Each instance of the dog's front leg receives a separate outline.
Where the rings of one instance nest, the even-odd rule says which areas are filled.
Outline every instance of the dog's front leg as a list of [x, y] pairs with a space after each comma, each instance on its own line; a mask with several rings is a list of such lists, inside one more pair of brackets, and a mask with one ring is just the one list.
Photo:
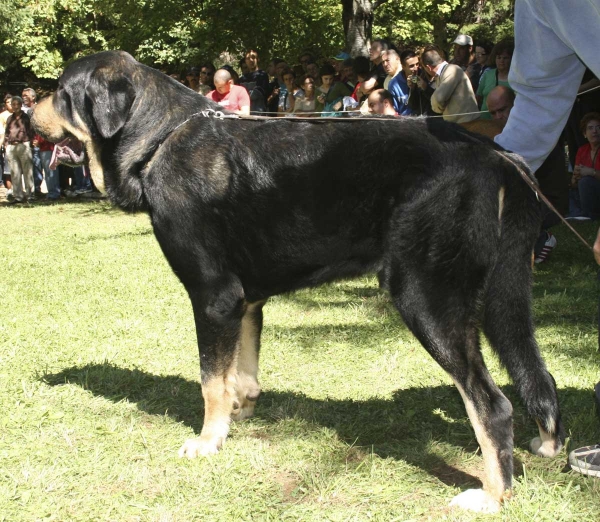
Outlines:
[[197, 332], [200, 357], [202, 393], [205, 407], [204, 423], [199, 437], [187, 440], [178, 452], [180, 457], [194, 458], [200, 455], [216, 454], [226, 441], [233, 412], [240, 409], [237, 387], [237, 360], [239, 355], [241, 323], [246, 307], [243, 291], [239, 280], [233, 276], [221, 277], [210, 285], [203, 284], [202, 291], [188, 290], [193, 306]]

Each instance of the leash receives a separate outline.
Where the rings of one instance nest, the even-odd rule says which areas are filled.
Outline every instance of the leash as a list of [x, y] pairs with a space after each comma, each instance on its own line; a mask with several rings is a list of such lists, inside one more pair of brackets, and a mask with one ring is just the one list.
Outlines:
[[517, 170], [522, 178], [535, 194], [539, 201], [540, 199], [553, 212], [557, 215], [560, 219], [589, 250], [593, 252], [593, 248], [573, 227], [552, 204], [544, 194], [540, 191], [538, 186], [535, 183], [520, 166], [509, 157], [501, 153], [501, 151], [495, 151], [499, 154], [513, 165]]

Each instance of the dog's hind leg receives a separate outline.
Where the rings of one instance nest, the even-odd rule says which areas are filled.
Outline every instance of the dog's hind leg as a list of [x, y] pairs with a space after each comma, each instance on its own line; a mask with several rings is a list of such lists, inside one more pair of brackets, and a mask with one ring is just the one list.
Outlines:
[[236, 386], [238, 398], [238, 404], [233, 406], [232, 419], [238, 421], [251, 417], [254, 412], [254, 408], [261, 391], [257, 378], [260, 342], [263, 320], [262, 308], [267, 300], [248, 304], [241, 323], [240, 345], [237, 360], [237, 367]]
[[[565, 434], [561, 419], [555, 382], [552, 376], [547, 370], [534, 337], [529, 290], [531, 276], [529, 266], [525, 259], [520, 263], [499, 263], [492, 275], [485, 299], [484, 331], [493, 349], [497, 352], [501, 362], [507, 369], [529, 413], [538, 425], [540, 436], [533, 439], [530, 444], [532, 452], [540, 456], [553, 457], [557, 455], [563, 446]], [[507, 253], [505, 259], [511, 255]]]
[[205, 412], [203, 426], [199, 437], [187, 440], [179, 451], [181, 457], [195, 458], [200, 455], [215, 454], [221, 448], [227, 437], [233, 411], [242, 409], [238, 397], [238, 360], [243, 317], [247, 307], [241, 282], [232, 274], [219, 276], [209, 283], [203, 283], [200, 289], [186, 287], [193, 306], [200, 355], [201, 383]]
[[452, 377], [462, 397], [483, 456], [485, 476], [483, 490], [468, 490], [455, 497], [451, 504], [470, 510], [482, 512], [496, 512], [500, 510], [502, 501], [510, 495], [513, 466], [512, 406], [492, 379], [485, 365], [479, 346], [479, 332], [472, 319], [473, 300], [460, 295], [460, 288], [455, 293], [438, 287], [434, 297], [422, 287], [430, 284], [422, 274], [410, 274], [400, 282], [391, 280], [391, 292], [395, 303], [407, 325], [431, 355]]

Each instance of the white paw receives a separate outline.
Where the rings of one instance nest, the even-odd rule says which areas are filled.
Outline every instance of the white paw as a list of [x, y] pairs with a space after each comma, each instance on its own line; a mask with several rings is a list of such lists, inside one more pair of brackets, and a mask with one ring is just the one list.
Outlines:
[[244, 401], [243, 407], [238, 410], [232, 413], [231, 418], [234, 421], [241, 421], [248, 418], [252, 417], [254, 414], [254, 410], [256, 402], [254, 401]]
[[531, 452], [536, 455], [543, 457], [551, 458], [557, 456], [561, 448], [561, 444], [556, 444], [555, 439], [549, 439], [543, 442], [540, 437], [536, 437], [531, 440], [530, 445]]
[[205, 441], [200, 438], [188, 439], [178, 451], [178, 456], [182, 458], [185, 457], [189, 459], [193, 459], [199, 456], [206, 456], [218, 453], [218, 452], [222, 445], [222, 441], [214, 438], [209, 441]]
[[491, 514], [500, 512], [501, 508], [501, 504], [490, 496], [490, 495], [481, 489], [469, 489], [454, 497], [450, 504], [451, 507], [458, 507], [463, 509], [482, 513]]

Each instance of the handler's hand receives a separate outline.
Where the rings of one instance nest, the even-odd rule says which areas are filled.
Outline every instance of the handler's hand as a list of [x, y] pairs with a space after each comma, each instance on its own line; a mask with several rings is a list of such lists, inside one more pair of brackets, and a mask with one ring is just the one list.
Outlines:
[[593, 168], [584, 166], [581, 166], [580, 171], [581, 176], [593, 176], [595, 175], [595, 171]]
[[596, 239], [593, 246], [593, 250], [594, 256], [596, 263], [600, 265], [600, 230], [599, 228]]

